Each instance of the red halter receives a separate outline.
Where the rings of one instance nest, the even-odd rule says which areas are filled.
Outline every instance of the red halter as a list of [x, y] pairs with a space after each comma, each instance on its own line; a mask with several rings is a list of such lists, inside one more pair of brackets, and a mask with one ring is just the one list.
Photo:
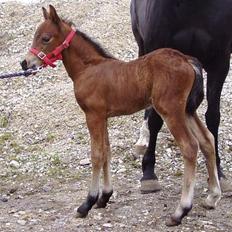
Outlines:
[[72, 29], [72, 30], [68, 35], [62, 44], [54, 49], [51, 53], [47, 54], [46, 55], [43, 51], [39, 51], [35, 48], [30, 48], [29, 50], [32, 54], [36, 55], [39, 59], [43, 61], [43, 66], [45, 67], [48, 65], [54, 68], [57, 66], [53, 63], [58, 60], [62, 60], [62, 56], [61, 52], [65, 49], [68, 48], [73, 38], [76, 33], [76, 31]]

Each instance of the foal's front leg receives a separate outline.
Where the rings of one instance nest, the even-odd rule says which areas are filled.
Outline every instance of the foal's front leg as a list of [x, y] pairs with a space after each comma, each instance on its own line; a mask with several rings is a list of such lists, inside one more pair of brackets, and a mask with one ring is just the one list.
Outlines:
[[97, 202], [97, 208], [105, 208], [109, 200], [113, 193], [113, 191], [111, 179], [110, 164], [111, 156], [109, 140], [108, 136], [108, 132], [106, 129], [104, 138], [105, 140], [105, 145], [104, 143], [105, 149], [103, 150], [107, 152], [104, 155], [103, 174], [104, 185], [103, 186], [102, 193]]
[[87, 115], [86, 114], [86, 119], [91, 139], [91, 150], [92, 172], [92, 179], [89, 191], [87, 198], [83, 204], [78, 208], [77, 212], [77, 216], [80, 217], [86, 217], [89, 211], [97, 201], [98, 200], [99, 192], [99, 185], [101, 169], [102, 169], [106, 159], [108, 151], [107, 149], [109, 142], [108, 144], [107, 125], [107, 121], [105, 117], [98, 116], [97, 114], [91, 114]]

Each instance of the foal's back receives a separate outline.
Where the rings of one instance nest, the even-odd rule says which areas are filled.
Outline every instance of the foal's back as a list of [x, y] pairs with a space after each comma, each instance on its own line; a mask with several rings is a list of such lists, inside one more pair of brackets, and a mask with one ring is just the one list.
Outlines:
[[[190, 92], [194, 79], [193, 70], [186, 57], [181, 53], [175, 50], [166, 48], [164, 49], [159, 49], [151, 53], [137, 59], [133, 61], [127, 62], [112, 59], [108, 59], [100, 64], [90, 67], [84, 72], [75, 85], [77, 99], [81, 107], [88, 107], [97, 111], [105, 112], [108, 117], [131, 114], [147, 107], [152, 104], [155, 98], [159, 98], [165, 95], [167, 96], [183, 92], [183, 88]], [[171, 92], [171, 89], [175, 89], [175, 93]], [[183, 85], [190, 85], [187, 88]], [[174, 88], [170, 86], [177, 86]]]

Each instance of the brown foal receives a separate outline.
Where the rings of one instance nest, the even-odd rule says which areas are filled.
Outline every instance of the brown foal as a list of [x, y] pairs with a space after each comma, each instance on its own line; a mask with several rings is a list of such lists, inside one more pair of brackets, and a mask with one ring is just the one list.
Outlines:
[[[202, 101], [203, 88], [201, 70], [198, 66], [197, 61], [173, 49], [160, 49], [140, 58], [130, 62], [125, 62], [115, 59], [109, 55], [98, 45], [82, 32], [77, 31], [70, 40], [68, 46], [64, 46], [61, 52], [64, 65], [73, 82], [76, 100], [85, 113], [87, 125], [90, 133], [91, 141], [92, 180], [87, 198], [77, 211], [79, 217], [85, 217], [95, 203], [100, 207], [105, 207], [113, 192], [110, 170], [110, 147], [107, 128], [107, 121], [108, 117], [131, 114], [152, 105], [166, 123], [180, 148], [184, 161], [184, 178], [181, 199], [173, 215], [169, 218], [167, 225], [177, 225], [181, 223], [181, 219], [191, 210], [194, 189], [197, 153], [199, 146], [205, 156], [209, 175], [209, 193], [205, 202], [206, 208], [215, 208], [221, 194], [217, 173], [215, 157], [214, 141], [213, 137], [197, 116], [196, 109]], [[38, 55], [32, 52], [28, 53], [22, 65], [24, 69], [36, 67], [47, 64], [44, 60], [44, 55], [49, 54], [57, 48], [65, 40], [72, 30], [71, 24], [62, 19], [58, 16], [54, 7], [49, 6], [49, 12], [43, 8], [44, 20], [36, 31], [32, 45], [33, 51], [42, 51], [42, 55]], [[104, 185], [100, 196], [99, 189], [100, 173], [103, 168]]]

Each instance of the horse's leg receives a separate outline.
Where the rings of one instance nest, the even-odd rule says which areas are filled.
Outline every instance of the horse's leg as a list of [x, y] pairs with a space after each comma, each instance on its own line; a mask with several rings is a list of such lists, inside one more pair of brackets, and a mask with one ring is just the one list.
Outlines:
[[135, 11], [136, 5], [135, 7], [136, 2], [132, 1], [131, 0], [130, 11], [131, 17], [132, 31], [136, 41], [138, 45], [139, 50], [138, 52], [139, 54], [137, 55], [141, 56], [145, 54], [144, 45], [144, 41], [141, 34], [140, 33], [139, 28], [138, 30], [139, 24], [139, 22], [137, 20], [138, 18], [136, 10]]
[[218, 69], [216, 71], [215, 68], [208, 68], [207, 73], [207, 96], [208, 106], [206, 114], [206, 123], [208, 128], [214, 136], [215, 140], [216, 159], [218, 174], [221, 186], [223, 192], [228, 191], [232, 191], [232, 186], [230, 182], [226, 180], [225, 176], [222, 171], [218, 149], [218, 129], [220, 121], [220, 100], [222, 88], [226, 77], [228, 73], [229, 67], [230, 58], [228, 55], [228, 57], [220, 59], [217, 64], [216, 68]]
[[149, 139], [150, 133], [148, 127], [148, 121], [149, 115], [152, 109], [151, 108], [147, 108], [145, 111], [144, 116], [144, 120], [140, 129], [140, 131], [139, 138], [135, 145], [135, 151], [137, 155], [144, 154], [149, 144]]
[[196, 113], [193, 117], [189, 117], [189, 120], [191, 128], [200, 145], [200, 148], [206, 159], [206, 161], [209, 177], [208, 183], [209, 187], [209, 193], [204, 206], [209, 209], [215, 208], [218, 201], [220, 200], [221, 196], [221, 191], [218, 177], [216, 163], [216, 159], [214, 143], [214, 138], [212, 134], [210, 132], [203, 124], [198, 117]]
[[154, 172], [154, 168], [156, 160], [155, 158], [155, 154], [156, 142], [158, 133], [161, 128], [163, 124], [163, 120], [162, 119], [152, 107], [150, 111], [148, 122], [148, 126], [150, 133], [150, 135], [149, 144], [142, 161], [142, 166], [143, 176], [141, 179], [141, 192], [144, 193], [148, 193], [157, 191], [161, 190], [161, 187], [159, 183], [156, 175]]
[[[143, 123], [140, 129], [140, 133], [139, 138], [135, 145], [135, 150], [136, 154], [141, 155], [139, 154], [144, 154], [145, 151], [148, 146], [149, 140], [148, 120], [148, 117], [150, 112], [150, 108], [149, 108], [145, 110], [144, 119]], [[137, 19], [136, 12], [134, 9], [134, 4], [136, 4], [135, 2], [131, 2], [131, 14], [132, 20], [131, 18], [132, 26], [132, 30], [136, 41], [138, 45], [138, 55], [139, 57], [144, 55], [145, 53], [144, 46], [144, 42], [142, 37], [138, 29], [138, 24]]]
[[163, 117], [168, 127], [175, 139], [180, 148], [184, 161], [184, 178], [182, 190], [181, 199], [179, 204], [174, 213], [166, 223], [167, 226], [175, 226], [180, 224], [183, 217], [186, 216], [192, 207], [192, 203], [194, 192], [195, 179], [196, 165], [196, 161], [198, 149], [198, 142], [192, 134], [185, 121], [185, 117], [181, 117], [181, 112], [175, 116], [169, 117]]
[[91, 139], [91, 151], [92, 173], [92, 178], [90, 187], [89, 192], [87, 198], [82, 205], [78, 208], [77, 212], [77, 216], [80, 217], [86, 217], [89, 211], [96, 202], [97, 202], [99, 194], [99, 185], [101, 169], [103, 168], [104, 160], [107, 155], [107, 149], [106, 151], [107, 143], [106, 145], [107, 137], [106, 139], [107, 131], [107, 122], [106, 118], [102, 117], [98, 117], [97, 115], [91, 115], [86, 115], [86, 119]]
[[102, 193], [100, 197], [97, 202], [97, 208], [105, 208], [109, 200], [113, 193], [112, 183], [111, 180], [110, 163], [111, 157], [110, 146], [108, 137], [108, 133], [106, 132], [107, 133], [105, 139], [106, 137], [106, 149], [107, 153], [104, 160], [103, 169], [103, 177], [104, 183]]

